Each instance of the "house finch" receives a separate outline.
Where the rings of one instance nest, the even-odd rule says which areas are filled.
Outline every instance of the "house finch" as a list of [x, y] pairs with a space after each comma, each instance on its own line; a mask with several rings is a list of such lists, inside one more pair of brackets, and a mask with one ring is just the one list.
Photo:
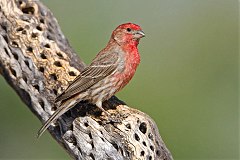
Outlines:
[[114, 30], [108, 43], [106, 47], [101, 51], [97, 55], [93, 60], [91, 64], [83, 70], [79, 76], [71, 83], [65, 91], [56, 98], [55, 102], [61, 102], [61, 104], [49, 119], [45, 123], [39, 131], [38, 134], [38, 138], [49, 127], [51, 123], [60, 117], [60, 116], [73, 107], [79, 102], [83, 100], [87, 100], [91, 103], [96, 105], [100, 109], [104, 112], [108, 114], [102, 107], [102, 102], [109, 99], [113, 95], [124, 87], [131, 79], [135, 73], [136, 69], [140, 62], [140, 57], [137, 46], [138, 46], [140, 38], [144, 37], [145, 35], [140, 26], [132, 23], [127, 23], [119, 26]]

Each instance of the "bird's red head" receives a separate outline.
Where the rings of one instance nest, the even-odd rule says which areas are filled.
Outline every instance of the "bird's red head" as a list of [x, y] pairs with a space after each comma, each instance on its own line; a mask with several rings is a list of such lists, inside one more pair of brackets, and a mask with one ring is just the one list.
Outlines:
[[121, 45], [124, 44], [130, 44], [132, 43], [137, 45], [140, 39], [141, 38], [145, 36], [145, 33], [144, 33], [139, 25], [131, 23], [127, 23], [120, 25], [114, 30], [112, 34], [112, 38], [116, 41], [117, 41], [117, 43]]

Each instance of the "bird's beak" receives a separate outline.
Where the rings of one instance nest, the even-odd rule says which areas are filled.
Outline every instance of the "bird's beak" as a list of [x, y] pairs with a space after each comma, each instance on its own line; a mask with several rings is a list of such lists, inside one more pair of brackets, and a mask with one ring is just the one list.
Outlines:
[[145, 37], [145, 33], [141, 30], [137, 31], [137, 34], [142, 35], [140, 36]]
[[145, 33], [141, 30], [139, 30], [135, 32], [134, 37], [137, 39], [144, 37], [145, 37]]

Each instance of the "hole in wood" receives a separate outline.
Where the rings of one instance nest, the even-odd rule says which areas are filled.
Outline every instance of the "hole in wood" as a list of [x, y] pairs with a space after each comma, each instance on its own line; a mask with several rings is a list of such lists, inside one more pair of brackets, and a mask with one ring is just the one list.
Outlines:
[[54, 28], [52, 23], [49, 22], [48, 24], [49, 28]]
[[86, 127], [88, 127], [89, 126], [87, 122], [85, 122], [84, 125]]
[[118, 151], [118, 145], [116, 143], [112, 143], [113, 147]]
[[23, 29], [24, 28], [20, 27], [15, 30], [18, 32], [23, 31]]
[[160, 156], [161, 155], [161, 151], [159, 150], [157, 150], [156, 153], [157, 156]]
[[44, 67], [39, 67], [39, 71], [43, 73], [44, 71]]
[[47, 39], [51, 40], [55, 40], [54, 39], [49, 33], [47, 36]]
[[57, 79], [57, 77], [55, 73], [51, 74], [50, 73], [50, 78], [56, 81]]
[[77, 149], [78, 149], [80, 154], [82, 155], [82, 151], [80, 147], [77, 145]]
[[23, 89], [20, 89], [20, 92], [21, 94], [24, 98], [25, 103], [28, 105], [30, 105], [32, 102], [30, 94], [28, 93], [29, 92]]
[[10, 42], [8, 40], [8, 39], [7, 35], [4, 35], [3, 37], [6, 43]]
[[91, 140], [92, 138], [91, 131], [88, 135]]
[[88, 155], [93, 159], [91, 160], [95, 160], [95, 158], [93, 154], [91, 153]]
[[33, 52], [33, 48], [30, 46], [28, 46], [27, 49], [28, 52]]
[[[72, 143], [75, 147], [77, 145], [77, 141], [75, 137], [72, 137]], [[74, 128], [70, 129], [73, 130], [73, 129]], [[71, 125], [71, 127], [72, 127], [72, 126]]]
[[105, 140], [102, 136], [101, 139], [104, 143], [105, 141]]
[[25, 83], [27, 83], [27, 79], [25, 75], [23, 75], [22, 78], [23, 79]]
[[23, 29], [22, 34], [25, 34], [26, 36], [26, 30], [24, 30]]
[[53, 90], [54, 95], [57, 95], [57, 91], [58, 90], [54, 89]]
[[18, 60], [19, 57], [18, 57], [17, 53], [13, 52], [12, 54], [13, 54], [14, 59]]
[[4, 52], [9, 56], [10, 56], [8, 51], [6, 47], [4, 47]]
[[71, 76], [76, 76], [76, 74], [72, 71], [71, 71], [67, 73]]
[[146, 142], [144, 141], [142, 142], [144, 146], [146, 146]]
[[[62, 37], [60, 33], [58, 33], [57, 36], [59, 37]], [[59, 42], [63, 42], [63, 39], [61, 38], [59, 40]]]
[[123, 150], [122, 148], [119, 148], [121, 155], [124, 155]]
[[39, 92], [40, 90], [39, 85], [37, 84], [32, 86]]
[[10, 71], [13, 76], [16, 77], [16, 71], [12, 68], [10, 66]]
[[30, 6], [25, 6], [27, 7], [22, 8], [22, 12], [26, 14], [34, 14], [35, 10], [34, 7]]
[[145, 122], [142, 122], [139, 127], [139, 130], [144, 134], [145, 134], [147, 130], [147, 126]]
[[44, 53], [40, 53], [40, 57], [43, 59], [47, 59], [46, 55]]
[[148, 135], [148, 138], [153, 141], [153, 136], [150, 132]]
[[45, 107], [44, 101], [41, 99], [39, 99], [39, 103], [43, 110], [44, 110], [44, 105]]
[[151, 144], [150, 148], [153, 152], [154, 150], [154, 148]]
[[54, 105], [51, 109], [52, 111], [56, 111], [57, 109], [56, 105], [55, 107]]
[[63, 55], [59, 52], [55, 53], [61, 58], [63, 58]]
[[135, 140], [139, 141], [140, 139], [138, 135], [138, 134], [135, 133], [134, 136]]
[[36, 28], [37, 30], [42, 31], [42, 27], [38, 25]]
[[140, 156], [144, 156], [145, 154], [145, 152], [143, 151], [141, 151]]
[[49, 33], [53, 33], [53, 30], [50, 28], [48, 29]]
[[34, 38], [35, 38], [39, 35], [36, 33], [32, 33], [31, 37]]
[[50, 45], [49, 44], [45, 44], [44, 47], [49, 48], [50, 48]]
[[42, 17], [40, 20], [41, 21], [39, 22], [44, 24], [44, 19]]
[[94, 144], [92, 140], [90, 143], [93, 150], [94, 147]]
[[2, 29], [6, 32], [7, 32], [7, 27], [3, 24], [1, 24]]
[[148, 160], [152, 160], [152, 156], [149, 156]]
[[164, 150], [164, 148], [165, 147], [161, 146], [161, 149]]
[[130, 152], [127, 150], [125, 150], [125, 152], [128, 158], [130, 156]]
[[54, 64], [54, 65], [58, 67], [62, 67], [62, 65], [59, 61], [55, 61]]
[[24, 61], [28, 68], [30, 68], [29, 62], [26, 60]]
[[12, 46], [17, 47], [18, 47], [18, 43], [16, 41], [12, 41]]
[[131, 129], [131, 125], [130, 124], [126, 124], [126, 128]]

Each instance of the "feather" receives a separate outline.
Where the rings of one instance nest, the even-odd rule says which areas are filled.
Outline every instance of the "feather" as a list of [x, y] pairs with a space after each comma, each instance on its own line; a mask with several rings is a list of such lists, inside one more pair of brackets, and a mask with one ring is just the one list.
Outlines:
[[73, 107], [75, 106], [73, 105], [77, 103], [77, 100], [74, 101], [70, 100], [72, 101], [67, 101], [62, 104], [57, 109], [44, 124], [40, 129], [38, 132], [37, 137], [38, 139], [43, 133], [51, 124], [53, 122], [57, 119], [63, 114]]
[[[109, 54], [105, 54], [100, 52], [103, 56], [100, 56], [100, 59], [94, 59], [90, 66], [86, 67], [78, 77], [77, 76], [73, 82], [71, 82], [71, 83], [66, 90], [55, 99], [55, 102], [58, 102], [67, 99], [76, 94], [79, 94], [92, 86], [97, 83], [104, 78], [110, 75], [116, 71], [118, 58], [117, 54], [112, 54], [114, 53]], [[97, 61], [99, 63], [93, 63]], [[104, 59], [103, 57], [104, 55]]]

